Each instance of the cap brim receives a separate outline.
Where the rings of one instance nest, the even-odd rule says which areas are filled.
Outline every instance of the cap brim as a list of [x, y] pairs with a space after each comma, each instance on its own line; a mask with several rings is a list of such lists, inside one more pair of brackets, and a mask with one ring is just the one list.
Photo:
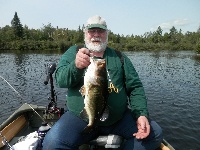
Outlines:
[[93, 24], [86, 26], [86, 29], [96, 28], [100, 28], [106, 30], [107, 30], [107, 27], [103, 25], [99, 24]]

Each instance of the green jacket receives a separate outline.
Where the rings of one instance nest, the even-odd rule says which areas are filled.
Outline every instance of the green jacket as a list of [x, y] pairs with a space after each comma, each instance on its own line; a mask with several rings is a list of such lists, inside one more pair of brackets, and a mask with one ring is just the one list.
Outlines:
[[[116, 122], [121, 119], [124, 113], [127, 109], [128, 104], [134, 117], [138, 118], [140, 116], [144, 116], [148, 117], [147, 103], [143, 86], [134, 67], [133, 67], [132, 63], [128, 57], [122, 53], [124, 60], [124, 66], [122, 63], [116, 53], [113, 49], [107, 47], [104, 54], [103, 58], [106, 59], [106, 67], [110, 77], [112, 83], [113, 83], [114, 87], [118, 88], [119, 92], [117, 93], [113, 91], [109, 94], [108, 100], [107, 102], [109, 110], [109, 116], [107, 120], [103, 122], [99, 122], [98, 126], [99, 125], [105, 126], [106, 125], [110, 125]], [[67, 97], [67, 106], [69, 110], [78, 116], [83, 109], [84, 105], [84, 97], [82, 97], [79, 91], [84, 82], [83, 80], [84, 78], [85, 69], [80, 69], [76, 68], [75, 63], [75, 59], [77, 51], [77, 46], [72, 46], [63, 54], [61, 58], [57, 68], [55, 74], [56, 81], [59, 87], [64, 88], [68, 88]], [[124, 72], [123, 70], [122, 66], [124, 68]], [[125, 87], [126, 85], [126, 91]], [[124, 83], [125, 80], [125, 85]]]

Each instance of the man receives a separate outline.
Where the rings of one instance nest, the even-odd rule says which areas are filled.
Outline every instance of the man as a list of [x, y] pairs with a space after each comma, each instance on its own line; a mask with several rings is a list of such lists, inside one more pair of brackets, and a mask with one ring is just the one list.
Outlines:
[[[149, 119], [146, 99], [143, 86], [139, 78], [137, 73], [128, 57], [122, 53], [123, 59], [123, 65], [115, 50], [107, 47], [108, 39], [108, 29], [105, 20], [99, 16], [95, 16], [90, 18], [89, 18], [85, 26], [84, 35], [85, 33], [85, 46], [79, 49], [75, 46], [70, 47], [62, 56], [57, 68], [55, 75], [56, 80], [59, 86], [63, 88], [68, 88], [67, 99], [67, 104], [68, 110], [51, 129], [47, 134], [44, 141], [44, 150], [59, 149], [66, 149], [77, 150], [79, 146], [92, 140], [100, 135], [116, 134], [123, 137], [126, 141], [123, 145], [122, 149], [127, 150], [153, 150], [160, 146], [162, 139], [162, 130], [156, 122]], [[88, 134], [82, 134], [83, 129], [87, 126], [88, 122], [81, 119], [80, 114], [84, 107], [84, 97], [82, 97], [79, 91], [83, 83], [84, 74], [86, 69], [90, 64], [90, 56], [94, 56], [104, 58], [106, 61], [106, 67], [108, 74], [108, 82], [113, 84], [118, 91], [112, 89], [107, 99], [107, 103], [109, 110], [109, 117], [104, 121], [99, 121], [97, 127]], [[128, 103], [130, 107], [126, 107]]]

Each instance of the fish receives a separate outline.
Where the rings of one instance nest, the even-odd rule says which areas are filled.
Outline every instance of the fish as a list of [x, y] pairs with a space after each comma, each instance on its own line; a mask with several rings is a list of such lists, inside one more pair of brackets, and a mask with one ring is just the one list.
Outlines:
[[88, 121], [88, 125], [84, 128], [83, 133], [88, 133], [92, 131], [95, 127], [98, 121], [105, 121], [109, 115], [104, 113], [104, 111], [108, 113], [107, 103], [108, 93], [108, 83], [107, 76], [106, 63], [105, 59], [94, 57], [90, 57], [90, 64], [86, 70], [84, 77], [84, 84], [79, 91], [84, 98], [84, 107], [80, 114], [81, 118], [86, 119], [87, 117]]

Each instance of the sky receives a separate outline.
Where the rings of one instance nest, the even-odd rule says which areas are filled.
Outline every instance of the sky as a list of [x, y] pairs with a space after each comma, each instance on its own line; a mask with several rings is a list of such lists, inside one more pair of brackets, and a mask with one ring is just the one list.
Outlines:
[[99, 15], [105, 19], [109, 30], [111, 30], [114, 34], [127, 35], [142, 35], [147, 32], [154, 32], [159, 26], [163, 29], [163, 33], [168, 32], [168, 34], [173, 25], [178, 31], [181, 29], [182, 33], [191, 32], [196, 32], [200, 25], [200, 0], [0, 0], [0, 27], [3, 27], [7, 25], [11, 25], [11, 21], [13, 18], [16, 11], [17, 13], [22, 25], [26, 25], [30, 28], [36, 29], [40, 29], [46, 25], [50, 23], [54, 27], [63, 28], [67, 28], [70, 30], [77, 30], [79, 26], [83, 26], [86, 22], [88, 18], [92, 16]]

